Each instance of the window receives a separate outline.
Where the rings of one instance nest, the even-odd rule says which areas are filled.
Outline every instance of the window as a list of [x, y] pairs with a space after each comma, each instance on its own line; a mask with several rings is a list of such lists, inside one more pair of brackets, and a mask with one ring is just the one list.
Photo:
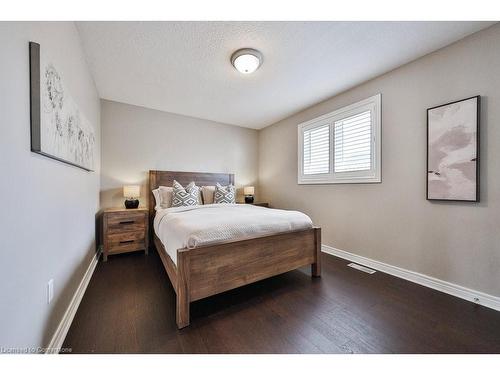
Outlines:
[[380, 144], [381, 132], [381, 95], [379, 94], [362, 101], [298, 125], [298, 184], [329, 183], [358, 183], [381, 182], [381, 148]]

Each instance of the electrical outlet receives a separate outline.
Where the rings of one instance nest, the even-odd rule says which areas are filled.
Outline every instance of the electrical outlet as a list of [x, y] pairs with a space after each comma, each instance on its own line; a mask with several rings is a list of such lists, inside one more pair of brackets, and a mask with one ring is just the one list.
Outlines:
[[55, 280], [51, 279], [48, 281], [47, 288], [47, 303], [50, 304], [53, 298], [54, 293], [53, 284], [54, 286], [54, 281]]

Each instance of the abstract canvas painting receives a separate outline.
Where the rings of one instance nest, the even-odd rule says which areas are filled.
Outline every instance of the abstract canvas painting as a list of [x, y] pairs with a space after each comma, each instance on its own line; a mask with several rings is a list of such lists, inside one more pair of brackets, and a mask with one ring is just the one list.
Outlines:
[[29, 45], [30, 51], [31, 135], [31, 150], [35, 152], [46, 156], [81, 168], [90, 171], [94, 169], [94, 152], [96, 140], [93, 127], [84, 115], [73, 98], [56, 63], [40, 49], [40, 45], [31, 41]]
[[479, 131], [480, 95], [466, 99], [427, 109], [427, 200], [470, 201], [475, 202], [479, 201]]

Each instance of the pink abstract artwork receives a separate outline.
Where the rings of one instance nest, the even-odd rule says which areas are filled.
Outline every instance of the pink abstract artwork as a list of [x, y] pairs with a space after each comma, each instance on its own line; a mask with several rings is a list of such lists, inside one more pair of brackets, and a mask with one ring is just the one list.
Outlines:
[[433, 108], [428, 110], [428, 144], [427, 177], [427, 199], [434, 200], [478, 201], [478, 126], [479, 96]]

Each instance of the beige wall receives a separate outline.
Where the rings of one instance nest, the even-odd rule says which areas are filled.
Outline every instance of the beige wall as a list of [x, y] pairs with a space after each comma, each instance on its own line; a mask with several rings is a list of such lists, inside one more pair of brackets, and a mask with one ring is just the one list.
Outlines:
[[169, 113], [110, 101], [101, 100], [102, 140], [102, 162], [101, 207], [123, 206], [122, 188], [123, 184], [142, 184], [141, 205], [147, 205], [147, 172], [152, 169], [162, 170], [234, 173], [237, 187], [256, 184], [258, 169], [258, 131]]
[[[260, 131], [259, 136], [259, 178], [261, 194], [275, 206], [302, 210], [311, 216], [314, 222], [323, 227], [323, 243], [327, 245], [494, 295], [500, 296], [500, 55], [500, 26], [496, 25], [445, 48], [310, 108]], [[382, 93], [382, 184], [297, 185], [297, 125], [302, 122], [378, 93]], [[426, 171], [426, 108], [478, 94], [482, 95], [481, 130], [481, 203], [439, 203], [425, 201]]]
[[[100, 164], [100, 104], [94, 83], [86, 64], [77, 30], [72, 22], [0, 22], [0, 43], [2, 50], [0, 61], [0, 168], [1, 172], [0, 247], [0, 348], [46, 346], [54, 333], [95, 252], [95, 215], [99, 208]], [[42, 50], [48, 51], [64, 78], [66, 84], [80, 109], [95, 128], [97, 142], [96, 149], [96, 172], [89, 172], [30, 152], [30, 123], [29, 62], [28, 41], [39, 42]], [[54, 278], [54, 298], [51, 304], [47, 304], [47, 281]]]

